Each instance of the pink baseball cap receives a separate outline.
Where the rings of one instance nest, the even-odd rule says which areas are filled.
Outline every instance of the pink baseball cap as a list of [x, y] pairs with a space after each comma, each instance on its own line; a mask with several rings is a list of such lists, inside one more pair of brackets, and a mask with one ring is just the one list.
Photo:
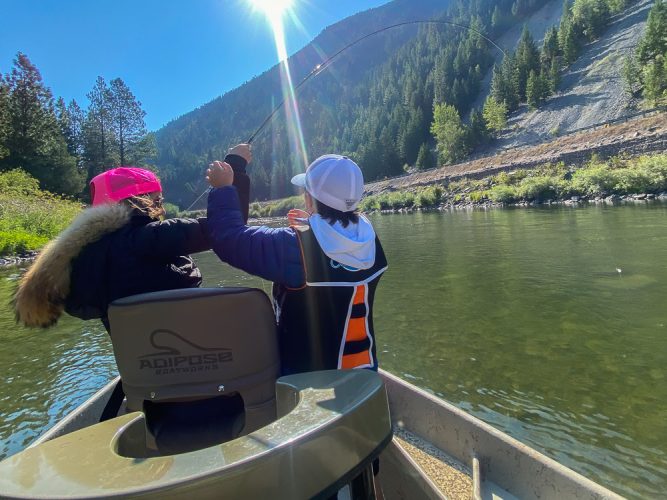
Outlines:
[[91, 180], [90, 185], [91, 197], [93, 206], [110, 203], [115, 203], [133, 196], [162, 191], [160, 182], [156, 175], [151, 171], [135, 167], [120, 167], [106, 171], [98, 175]]

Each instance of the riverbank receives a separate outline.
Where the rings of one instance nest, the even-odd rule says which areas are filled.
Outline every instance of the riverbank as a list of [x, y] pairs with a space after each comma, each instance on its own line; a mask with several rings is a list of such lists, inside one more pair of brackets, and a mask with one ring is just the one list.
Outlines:
[[37, 250], [62, 231], [80, 211], [82, 207], [80, 203], [59, 197], [48, 192], [40, 190], [38, 181], [20, 169], [0, 173], [0, 266], [21, 264], [34, 258]]
[[[531, 169], [522, 168], [496, 173], [480, 178], [445, 179], [425, 186], [409, 186], [397, 189], [390, 187], [383, 191], [373, 192], [363, 199], [359, 207], [362, 212], [408, 212], [416, 210], [476, 207], [532, 206], [544, 204], [565, 204], [643, 202], [653, 200], [667, 200], [667, 152], [630, 158], [614, 157], [605, 160], [595, 157], [580, 165], [568, 165], [564, 162], [544, 164]], [[0, 267], [24, 263], [34, 258], [38, 249], [65, 228], [81, 209], [81, 205], [40, 191], [27, 174], [17, 171], [0, 174]], [[285, 216], [291, 208], [303, 208], [303, 196], [296, 196], [275, 201], [251, 203], [249, 216], [256, 219]], [[183, 216], [202, 215], [202, 211], [179, 214]]]
[[[667, 152], [631, 158], [614, 157], [604, 161], [595, 157], [581, 166], [549, 163], [533, 169], [518, 169], [514, 171], [499, 173], [478, 179], [466, 178], [427, 185], [393, 189], [368, 195], [360, 203], [360, 211], [387, 213], [431, 209], [474, 207], [533, 206], [543, 204], [567, 204], [640, 202], [652, 200], [667, 200]], [[274, 202], [254, 203], [251, 207], [251, 217], [285, 216], [290, 208], [299, 208], [303, 202], [302, 197], [293, 197]]]

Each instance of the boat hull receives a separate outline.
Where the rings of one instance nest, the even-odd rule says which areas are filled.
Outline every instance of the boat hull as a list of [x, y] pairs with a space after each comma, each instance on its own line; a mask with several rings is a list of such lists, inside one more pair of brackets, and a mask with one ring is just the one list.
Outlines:
[[[466, 493], [468, 498], [577, 499], [618, 499], [623, 498], [450, 404], [387, 372], [380, 371], [387, 392], [392, 424], [397, 434], [406, 433], [413, 435], [441, 451], [460, 465], [457, 468], [470, 476], [470, 491]], [[385, 498], [391, 500], [395, 498], [427, 499], [453, 497], [433, 479], [406, 449], [400, 438], [394, 437], [381, 456], [380, 480]], [[31, 447], [39, 446], [53, 439], [96, 424], [117, 382], [112, 381], [97, 393], [33, 443]]]

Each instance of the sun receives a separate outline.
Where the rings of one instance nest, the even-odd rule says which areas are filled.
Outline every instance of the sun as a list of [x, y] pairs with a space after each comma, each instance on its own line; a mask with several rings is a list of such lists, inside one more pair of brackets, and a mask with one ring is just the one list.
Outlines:
[[270, 19], [280, 19], [284, 13], [292, 7], [293, 0], [248, 0], [254, 10], [262, 12]]

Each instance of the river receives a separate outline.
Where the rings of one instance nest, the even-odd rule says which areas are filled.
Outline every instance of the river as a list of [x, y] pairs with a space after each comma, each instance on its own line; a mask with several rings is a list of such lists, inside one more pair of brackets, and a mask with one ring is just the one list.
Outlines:
[[[381, 281], [376, 298], [376, 328], [380, 366], [432, 392], [586, 476], [630, 498], [658, 497], [667, 487], [667, 204], [479, 210], [373, 216], [391, 267]], [[97, 323], [65, 318], [54, 329], [30, 332], [17, 327], [8, 306], [0, 309], [0, 364], [3, 382], [0, 398], [0, 457], [16, 453], [115, 374], [110, 344], [103, 329]], [[198, 257], [207, 286], [234, 285], [257, 286], [268, 291], [268, 285], [223, 265], [209, 252]], [[0, 303], [8, 304], [20, 269], [0, 272]]]

